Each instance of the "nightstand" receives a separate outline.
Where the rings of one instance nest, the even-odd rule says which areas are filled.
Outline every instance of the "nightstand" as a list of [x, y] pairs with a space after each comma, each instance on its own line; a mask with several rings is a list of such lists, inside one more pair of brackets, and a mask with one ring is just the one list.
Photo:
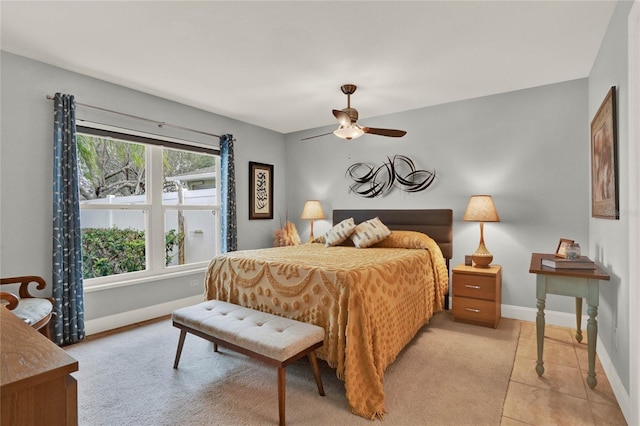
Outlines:
[[492, 265], [488, 268], [478, 268], [461, 264], [452, 269], [452, 289], [453, 293], [452, 310], [453, 318], [458, 321], [493, 327], [497, 327], [501, 317], [501, 301], [502, 267], [498, 265]]

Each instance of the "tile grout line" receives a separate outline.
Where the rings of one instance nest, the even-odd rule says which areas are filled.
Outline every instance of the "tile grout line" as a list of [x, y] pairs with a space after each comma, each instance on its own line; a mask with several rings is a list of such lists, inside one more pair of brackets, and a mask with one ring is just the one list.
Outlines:
[[512, 367], [507, 385], [507, 389], [502, 403], [501, 420], [505, 417], [504, 414], [504, 409], [512, 380], [513, 372], [515, 368], [515, 361], [517, 357], [517, 354], [520, 343], [520, 338], [522, 335], [522, 322], [520, 322], [518, 332], [518, 336], [516, 342], [516, 346], [513, 357], [512, 362]]

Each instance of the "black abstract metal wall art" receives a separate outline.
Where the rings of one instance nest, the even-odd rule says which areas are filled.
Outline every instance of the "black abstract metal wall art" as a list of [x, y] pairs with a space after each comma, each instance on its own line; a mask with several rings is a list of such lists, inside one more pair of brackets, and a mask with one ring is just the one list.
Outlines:
[[436, 175], [435, 171], [422, 170], [416, 169], [414, 162], [407, 156], [397, 154], [392, 157], [387, 157], [387, 161], [380, 166], [376, 166], [365, 163], [355, 163], [347, 168], [346, 175], [353, 181], [348, 190], [364, 198], [373, 198], [385, 195], [395, 188], [408, 193], [413, 193], [422, 191], [426, 189], [434, 182]]

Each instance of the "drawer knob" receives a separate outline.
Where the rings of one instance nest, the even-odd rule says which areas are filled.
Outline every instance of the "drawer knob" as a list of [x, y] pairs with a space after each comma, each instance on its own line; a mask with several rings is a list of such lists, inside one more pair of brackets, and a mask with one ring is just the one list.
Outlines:
[[466, 311], [477, 313], [480, 313], [480, 310], [478, 309], [469, 308], [465, 308]]
[[475, 285], [465, 284], [465, 287], [468, 288], [477, 289], [481, 289], [481, 286], [477, 285]]

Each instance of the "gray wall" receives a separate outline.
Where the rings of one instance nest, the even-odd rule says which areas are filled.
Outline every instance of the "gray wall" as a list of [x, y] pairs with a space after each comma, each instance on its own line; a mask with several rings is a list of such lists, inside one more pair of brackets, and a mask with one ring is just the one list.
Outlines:
[[[589, 222], [590, 243], [588, 248], [598, 262], [602, 264], [611, 276], [611, 281], [600, 284], [600, 304], [598, 314], [599, 336], [607, 353], [610, 357], [627, 392], [630, 388], [629, 344], [630, 326], [628, 321], [629, 315], [629, 212], [629, 194], [633, 191], [638, 191], [638, 182], [629, 182], [629, 150], [628, 123], [627, 21], [632, 2], [620, 2], [617, 6], [589, 77], [589, 95], [588, 108], [590, 121], [594, 116], [611, 86], [617, 86], [618, 148], [619, 186], [620, 196], [620, 220], [610, 220], [591, 218]], [[639, 333], [636, 328], [633, 333]], [[632, 143], [638, 144], [637, 140]]]
[[[284, 214], [286, 204], [284, 146], [281, 134], [85, 76], [2, 51], [1, 68], [2, 115], [0, 129], [0, 189], [1, 193], [0, 224], [0, 272], [1, 276], [40, 275], [51, 283], [52, 187], [52, 163], [53, 103], [44, 97], [58, 92], [74, 94], [79, 102], [218, 134], [232, 133], [235, 139], [238, 226], [239, 232], [238, 246], [241, 250], [271, 245], [273, 231], [279, 227], [278, 217]], [[203, 281], [204, 271], [195, 275], [154, 281], [138, 285], [91, 292], [86, 293], [86, 319], [89, 320], [201, 294], [202, 286], [190, 287], [188, 283], [196, 279]], [[274, 165], [274, 189], [276, 212], [274, 220], [248, 220], [248, 161], [258, 161]], [[218, 146], [218, 139], [189, 132], [182, 132], [114, 115], [78, 107], [77, 117], [132, 129]]]
[[[474, 253], [479, 241], [479, 224], [461, 221], [470, 194], [492, 194], [502, 222], [485, 224], [485, 243], [494, 256], [494, 262], [503, 265], [503, 304], [535, 309], [535, 276], [528, 272], [531, 252], [554, 252], [561, 237], [574, 239], [588, 251], [589, 195], [589, 143], [587, 113], [587, 79], [573, 81], [420, 109], [397, 114], [359, 120], [364, 125], [405, 129], [408, 134], [400, 140], [369, 135], [348, 142], [329, 136], [303, 141], [299, 138], [334, 130], [328, 127], [287, 135], [287, 181], [298, 183], [287, 187], [290, 216], [299, 217], [305, 198], [320, 198], [327, 215], [335, 208], [452, 208], [454, 212], [454, 265], [464, 261], [464, 255]], [[345, 176], [346, 167], [358, 161], [379, 164], [393, 154], [403, 154], [412, 158], [418, 168], [436, 170], [437, 180], [431, 187], [420, 193], [409, 194], [396, 191], [378, 199], [365, 199], [348, 192], [349, 182]], [[547, 306], [549, 311], [574, 312], [574, 302], [562, 296], [549, 296]], [[330, 218], [315, 224], [316, 235], [329, 228]], [[297, 219], [296, 223], [302, 236], [308, 233], [308, 222]]]

